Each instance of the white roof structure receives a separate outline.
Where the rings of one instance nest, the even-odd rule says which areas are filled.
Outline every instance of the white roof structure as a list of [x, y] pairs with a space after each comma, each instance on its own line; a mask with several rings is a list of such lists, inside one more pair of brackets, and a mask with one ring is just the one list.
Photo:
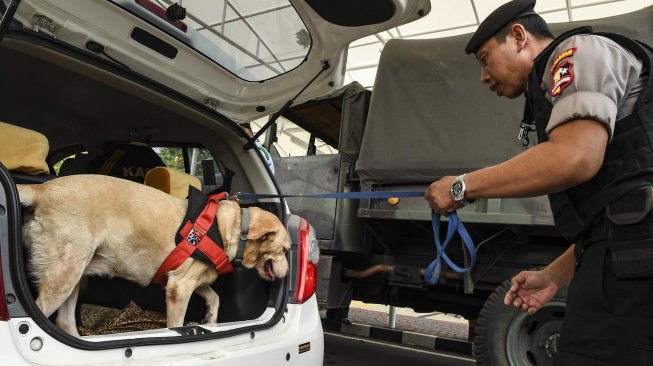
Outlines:
[[[432, 11], [423, 19], [368, 37], [358, 40], [350, 45], [347, 66], [346, 84], [357, 81], [370, 89], [373, 85], [380, 53], [385, 43], [391, 39], [415, 39], [444, 37], [474, 32], [479, 24], [495, 9], [508, 1], [504, 0], [431, 0]], [[541, 0], [536, 3], [535, 10], [549, 23], [576, 21], [601, 18], [631, 12], [653, 4], [653, 0]]]
[[[495, 9], [509, 0], [431, 0], [432, 11], [420, 20], [361, 39], [352, 43], [349, 48], [345, 84], [356, 81], [365, 87], [372, 89], [381, 52], [385, 43], [391, 39], [413, 39], [438, 38], [474, 32], [480, 23]], [[541, 0], [536, 3], [535, 9], [548, 23], [555, 23], [595, 19], [627, 13], [652, 5], [653, 0]], [[285, 119], [280, 117], [279, 122], [277, 149], [282, 156], [305, 155], [309, 134]], [[318, 142], [317, 153], [335, 153], [330, 146]], [[253, 130], [258, 130], [267, 120], [260, 119], [253, 122]], [[461, 55], [465, 50], [461, 49]]]

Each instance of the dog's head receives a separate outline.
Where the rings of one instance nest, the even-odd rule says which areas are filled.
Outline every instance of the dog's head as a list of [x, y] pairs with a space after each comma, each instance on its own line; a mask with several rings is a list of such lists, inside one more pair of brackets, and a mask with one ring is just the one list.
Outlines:
[[290, 240], [285, 228], [277, 216], [269, 212], [256, 207], [252, 207], [248, 209], [250, 214], [250, 221], [248, 235], [242, 263], [245, 268], [256, 268], [261, 278], [269, 281], [273, 281], [277, 278], [286, 277], [288, 270], [288, 265], [286, 254], [290, 247]]
[[[290, 239], [284, 226], [277, 216], [256, 206], [248, 208], [250, 218], [245, 248], [242, 260], [242, 265], [247, 268], [256, 268], [260, 277], [265, 280], [272, 281], [287, 275], [289, 266], [287, 261], [286, 254], [290, 247]], [[222, 201], [221, 206], [218, 210], [220, 231], [229, 246], [228, 255], [234, 258], [240, 237], [241, 211], [237, 203], [233, 201]]]

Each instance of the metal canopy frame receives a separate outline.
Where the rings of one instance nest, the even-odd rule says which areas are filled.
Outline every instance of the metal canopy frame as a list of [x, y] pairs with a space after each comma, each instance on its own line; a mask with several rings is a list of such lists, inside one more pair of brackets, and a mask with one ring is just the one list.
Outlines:
[[[377, 34], [373, 37], [368, 37], [353, 43], [349, 48], [350, 54], [346, 70], [346, 82], [358, 81], [367, 88], [372, 88], [373, 77], [363, 81], [356, 72], [363, 70], [375, 74], [375, 70], [378, 65], [378, 57], [375, 62], [358, 63], [355, 58], [351, 58], [351, 54], [357, 50], [372, 46], [378, 46], [379, 54], [384, 45], [391, 39], [437, 38], [473, 32], [488, 14], [482, 14], [480, 4], [485, 3], [484, 9], [488, 7], [488, 0], [467, 0], [461, 1], [439, 0], [431, 0], [432, 8], [431, 13], [418, 22], [431, 22], [430, 29], [418, 32], [407, 32], [403, 30], [404, 26], [396, 27]], [[547, 2], [541, 1], [536, 4], [536, 11], [548, 21], [559, 22], [569, 22], [577, 20], [576, 14], [578, 10], [583, 9], [595, 10], [596, 15], [592, 18], [598, 18], [616, 14], [606, 13], [606, 5], [617, 3], [640, 3], [651, 5], [653, 1], [621, 0], [564, 0], [564, 6], [556, 6], [540, 10], [538, 5], [547, 6]], [[467, 21], [451, 26], [443, 27], [438, 25], [433, 14], [444, 8], [454, 15], [462, 10], [472, 9], [474, 22]], [[493, 9], [509, 0], [496, 1], [492, 1]], [[560, 19], [560, 12], [566, 13], [566, 19]]]
[[[372, 88], [379, 57], [383, 47], [390, 39], [405, 39], [436, 38], [473, 32], [490, 11], [509, 0], [455, 0], [431, 0], [432, 12], [419, 21], [424, 25], [420, 31], [412, 31], [404, 25], [387, 30], [354, 42], [350, 45], [345, 78], [346, 83], [357, 81], [367, 88]], [[249, 19], [263, 14], [282, 11], [293, 5], [284, 5], [250, 13], [245, 13], [235, 5], [232, 0], [223, 0], [223, 17], [218, 21], [208, 24], [189, 13], [188, 18], [199, 24], [198, 30], [207, 30], [255, 60], [248, 68], [263, 66], [278, 74], [287, 71], [282, 62], [291, 61], [297, 57], [283, 58], [276, 54], [261, 36]], [[559, 0], [550, 2], [540, 1], [536, 6], [536, 11], [550, 22], [567, 22], [615, 15], [608, 8], [616, 3], [623, 3], [622, 9], [634, 5], [642, 7], [653, 4], [653, 0]], [[255, 54], [249, 51], [224, 35], [225, 25], [234, 22], [242, 22], [257, 39], [258, 44]], [[279, 133], [288, 135], [290, 145], [289, 150], [298, 147], [305, 148], [306, 138], [302, 131], [289, 122], [281, 119]], [[457, 24], [444, 26], [436, 20], [437, 13], [445, 11], [452, 14], [466, 13], [462, 18], [467, 19]], [[184, 0], [154, 0], [165, 8], [175, 3], [183, 6]], [[274, 60], [269, 62], [263, 59], [260, 52], [264, 48]], [[591, 10], [591, 16], [576, 16], [580, 9]], [[331, 153], [335, 151], [326, 145], [319, 148], [324, 153]], [[257, 127], [264, 125], [266, 121], [262, 119], [254, 122]], [[377, 55], [370, 55], [366, 47], [372, 50], [378, 50]], [[234, 12], [235, 16], [227, 17], [227, 8]], [[367, 73], [367, 81], [359, 75], [361, 71]], [[363, 54], [366, 62], [356, 56]], [[282, 155], [291, 154], [283, 150]]]

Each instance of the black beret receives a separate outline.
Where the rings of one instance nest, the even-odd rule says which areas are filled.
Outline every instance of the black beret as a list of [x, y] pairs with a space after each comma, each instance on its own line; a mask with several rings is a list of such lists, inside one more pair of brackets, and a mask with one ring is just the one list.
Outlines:
[[465, 49], [466, 54], [476, 53], [483, 43], [492, 37], [508, 23], [522, 16], [535, 14], [534, 9], [536, 0], [514, 0], [504, 4], [495, 10], [486, 18], [481, 23], [478, 28], [469, 41]]

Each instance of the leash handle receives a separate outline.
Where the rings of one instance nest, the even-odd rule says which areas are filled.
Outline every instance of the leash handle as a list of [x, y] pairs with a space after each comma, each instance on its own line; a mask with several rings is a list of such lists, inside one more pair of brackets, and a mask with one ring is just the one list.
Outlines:
[[[424, 275], [424, 281], [430, 285], [435, 285], [438, 281], [442, 271], [442, 267], [441, 260], [444, 260], [450, 268], [459, 273], [464, 273], [469, 271], [476, 263], [476, 250], [470, 235], [458, 217], [456, 212], [451, 213], [448, 217], [448, 229], [443, 244], [440, 239], [440, 215], [432, 210], [432, 224], [437, 254], [435, 260], [430, 263]], [[470, 259], [470, 263], [468, 267], [461, 267], [456, 264], [447, 256], [445, 251], [455, 233], [458, 233], [467, 249]]]

